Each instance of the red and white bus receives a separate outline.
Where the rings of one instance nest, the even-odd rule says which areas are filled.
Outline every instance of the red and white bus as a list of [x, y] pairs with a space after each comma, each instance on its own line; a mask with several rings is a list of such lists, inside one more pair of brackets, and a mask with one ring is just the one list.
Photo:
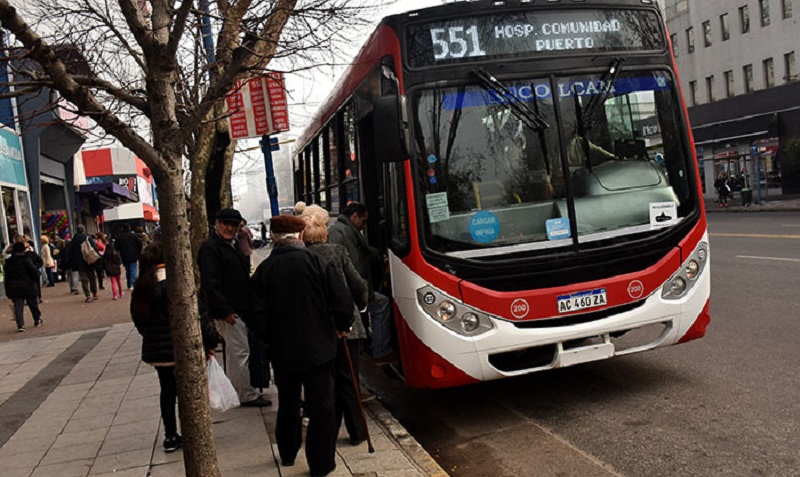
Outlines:
[[410, 386], [436, 388], [461, 385], [600, 360], [702, 338], [709, 323], [710, 272], [707, 227], [692, 137], [664, 22], [654, 0], [572, 1], [497, 0], [454, 3], [383, 18], [300, 140], [294, 162], [297, 199], [322, 205], [336, 215], [347, 202], [359, 199], [370, 207], [369, 241], [389, 254], [390, 287], [404, 378]]

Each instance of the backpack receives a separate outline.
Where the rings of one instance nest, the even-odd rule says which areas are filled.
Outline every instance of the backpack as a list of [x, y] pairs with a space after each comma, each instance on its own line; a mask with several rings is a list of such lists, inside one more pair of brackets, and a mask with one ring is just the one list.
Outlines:
[[81, 253], [83, 258], [87, 264], [92, 265], [100, 259], [100, 255], [94, 248], [87, 237], [81, 244]]

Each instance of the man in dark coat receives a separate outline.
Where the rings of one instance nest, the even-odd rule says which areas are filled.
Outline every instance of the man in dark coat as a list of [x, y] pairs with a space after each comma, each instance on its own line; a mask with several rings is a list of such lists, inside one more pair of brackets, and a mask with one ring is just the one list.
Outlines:
[[392, 347], [392, 328], [389, 298], [381, 293], [375, 291], [371, 272], [373, 263], [382, 258], [379, 250], [369, 245], [362, 232], [366, 227], [368, 220], [368, 210], [364, 204], [357, 202], [351, 202], [343, 210], [329, 230], [329, 242], [343, 245], [347, 250], [353, 264], [360, 274], [367, 282], [369, 289], [369, 304], [367, 308], [370, 316], [372, 333], [371, 340], [374, 362], [379, 365], [386, 365], [396, 361], [397, 356]]
[[138, 262], [142, 249], [142, 243], [140, 239], [130, 228], [129, 224], [123, 224], [122, 228], [122, 232], [118, 234], [115, 240], [116, 245], [122, 259], [123, 266], [125, 267], [127, 288], [129, 291], [133, 286], [138, 274]]
[[98, 299], [97, 291], [98, 287], [96, 274], [94, 266], [87, 263], [83, 256], [82, 250], [82, 246], [85, 241], [88, 241], [91, 247], [100, 255], [93, 238], [87, 234], [83, 225], [76, 226], [76, 234], [72, 239], [66, 249], [65, 254], [68, 261], [67, 266], [73, 272], [77, 271], [85, 297], [85, 301], [89, 303]]
[[270, 256], [260, 264], [251, 280], [254, 299], [252, 326], [257, 335], [268, 343], [278, 389], [279, 406], [276, 427], [276, 436], [279, 453], [284, 466], [292, 466], [301, 445], [302, 433], [300, 414], [302, 388], [304, 399], [303, 406], [309, 418], [306, 440], [306, 455], [311, 476], [326, 476], [335, 469], [335, 443], [338, 432], [335, 422], [334, 367], [338, 337], [346, 336], [352, 324], [354, 305], [350, 293], [334, 266], [304, 248], [302, 240], [303, 220], [293, 216], [272, 217], [271, 228], [274, 248]]
[[214, 232], [211, 237], [203, 243], [198, 255], [198, 261], [201, 277], [200, 299], [201, 303], [201, 311], [211, 319], [218, 320], [218, 328], [226, 343], [226, 372], [237, 392], [242, 405], [263, 407], [271, 405], [270, 401], [260, 396], [250, 383], [248, 329], [243, 319], [247, 317], [251, 310], [251, 299], [249, 285], [249, 259], [241, 254], [235, 240], [242, 218], [238, 210], [228, 208], [220, 210], [216, 216]]
[[27, 304], [34, 319], [35, 326], [40, 327], [43, 322], [38, 305], [37, 286], [39, 279], [38, 269], [26, 254], [26, 244], [22, 242], [15, 242], [12, 247], [12, 255], [5, 262], [5, 290], [7, 297], [13, 301], [17, 327], [19, 332], [24, 332], [24, 305]]

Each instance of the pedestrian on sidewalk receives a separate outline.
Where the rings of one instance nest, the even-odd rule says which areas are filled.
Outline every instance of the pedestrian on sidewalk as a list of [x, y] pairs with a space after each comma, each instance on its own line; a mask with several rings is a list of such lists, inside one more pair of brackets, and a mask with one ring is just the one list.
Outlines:
[[251, 258], [254, 239], [253, 233], [247, 226], [247, 221], [243, 218], [237, 233], [237, 240], [238, 248], [241, 254], [246, 257], [248, 267], [248, 271], [251, 270], [252, 263]]
[[85, 297], [86, 304], [98, 300], [97, 289], [97, 278], [93, 264], [89, 264], [84, 257], [83, 250], [83, 243], [88, 241], [89, 245], [95, 252], [99, 253], [92, 237], [86, 234], [85, 225], [79, 224], [76, 228], [77, 233], [73, 238], [65, 251], [69, 262], [68, 265], [71, 270], [78, 272], [79, 278]]
[[292, 466], [302, 444], [301, 391], [304, 397], [303, 407], [309, 419], [305, 451], [311, 476], [326, 476], [335, 469], [335, 443], [338, 432], [335, 423], [334, 375], [337, 341], [347, 335], [352, 324], [354, 304], [346, 285], [333, 266], [305, 248], [302, 239], [305, 222], [300, 217], [281, 215], [272, 218], [270, 226], [274, 247], [270, 256], [259, 265], [252, 279], [255, 312], [251, 317], [252, 330], [269, 345], [279, 402], [275, 433], [282, 466]]
[[[328, 243], [328, 227], [329, 215], [327, 211], [318, 205], [309, 205], [304, 211], [301, 217], [306, 223], [303, 235], [303, 240], [310, 251], [334, 266], [338, 274], [347, 287], [354, 302], [352, 331], [348, 335], [346, 340], [338, 340], [335, 365], [335, 383], [334, 390], [336, 405], [336, 428], [339, 429], [343, 419], [352, 445], [358, 445], [366, 440], [365, 424], [361, 412], [353, 381], [354, 375], [358, 386], [359, 366], [359, 342], [367, 336], [358, 310], [366, 308], [368, 301], [368, 286], [353, 265], [345, 248], [338, 244]], [[347, 346], [352, 359], [353, 373], [351, 371], [344, 346]]]
[[121, 231], [115, 239], [117, 248], [120, 253], [121, 257], [126, 273], [127, 289], [130, 290], [134, 285], [138, 272], [138, 262], [142, 249], [142, 243], [139, 238], [130, 228], [129, 224], [123, 224]]
[[50, 243], [49, 239], [46, 235], [42, 234], [40, 238], [42, 250], [41, 256], [47, 280], [47, 287], [55, 287], [55, 278], [54, 273], [55, 261], [52, 255], [54, 248]]
[[235, 239], [242, 220], [241, 214], [235, 209], [227, 208], [219, 211], [216, 216], [214, 230], [211, 237], [204, 242], [198, 254], [198, 263], [201, 277], [200, 298], [201, 315], [206, 315], [211, 320], [215, 320], [218, 328], [226, 344], [226, 372], [238, 394], [242, 406], [262, 407], [272, 405], [271, 401], [262, 397], [250, 383], [248, 329], [243, 318], [247, 318], [252, 308], [252, 300], [249, 287], [250, 267], [247, 259], [239, 250]]
[[718, 192], [719, 202], [719, 207], [728, 207], [728, 197], [731, 192], [731, 182], [724, 171], [719, 173], [719, 175], [714, 185]]
[[41, 271], [43, 268], [44, 262], [41, 256], [37, 252], [36, 254], [35, 244], [27, 235], [23, 236], [23, 240], [26, 245], [26, 256], [28, 256], [40, 274], [40, 279], [36, 281], [37, 295], [37, 300], [40, 305], [42, 302], [42, 292], [41, 294], [42, 278]]
[[26, 254], [27, 243], [22, 242], [15, 242], [12, 246], [12, 255], [5, 262], [4, 275], [5, 292], [7, 297], [13, 301], [16, 324], [19, 332], [25, 332], [24, 319], [24, 305], [27, 304], [33, 317], [35, 326], [40, 327], [43, 322], [38, 305], [38, 298], [37, 293], [40, 277], [38, 269]]
[[96, 247], [101, 257], [94, 263], [94, 267], [97, 279], [99, 290], [105, 290], [103, 282], [105, 274], [104, 254], [108, 243], [106, 236], [103, 232], [97, 232], [94, 237]]
[[[133, 322], [142, 339], [141, 357], [142, 361], [153, 366], [158, 376], [160, 387], [160, 411], [164, 429], [165, 439], [162, 444], [165, 452], [170, 453], [181, 447], [182, 439], [177, 429], [176, 406], [178, 397], [175, 373], [175, 360], [170, 328], [170, 318], [168, 308], [167, 281], [163, 248], [159, 242], [151, 242], [143, 252], [140, 261], [141, 268], [132, 293], [130, 311]], [[219, 337], [214, 329], [206, 323], [201, 323], [202, 338], [207, 360], [211, 356], [219, 341]]]
[[122, 297], [124, 293], [121, 284], [121, 278], [122, 260], [120, 254], [116, 248], [115, 242], [113, 239], [106, 247], [103, 259], [106, 273], [108, 276], [111, 287], [114, 301]]

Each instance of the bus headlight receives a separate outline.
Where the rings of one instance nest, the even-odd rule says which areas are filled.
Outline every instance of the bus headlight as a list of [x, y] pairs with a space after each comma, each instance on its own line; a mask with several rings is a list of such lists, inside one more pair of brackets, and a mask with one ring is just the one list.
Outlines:
[[470, 307], [430, 286], [417, 290], [418, 304], [426, 314], [439, 324], [452, 331], [464, 336], [476, 336], [491, 330], [494, 326], [488, 314], [474, 308]]
[[689, 279], [693, 280], [697, 278], [700, 268], [700, 266], [698, 262], [694, 260], [688, 260], [686, 267], [686, 274]]
[[677, 277], [672, 280], [671, 287], [671, 291], [673, 294], [680, 295], [685, 291], [686, 287], [686, 282], [682, 277]]
[[478, 316], [470, 312], [468, 312], [463, 315], [461, 319], [461, 323], [462, 329], [466, 332], [471, 333], [478, 329], [480, 322]]
[[700, 242], [696, 248], [682, 265], [678, 272], [673, 275], [665, 285], [662, 290], [662, 298], [669, 300], [679, 299], [684, 296], [695, 284], [707, 265], [708, 261], [708, 244], [705, 242]]
[[455, 306], [452, 302], [448, 301], [444, 301], [439, 304], [438, 311], [438, 315], [439, 319], [445, 322], [449, 321], [455, 314]]

